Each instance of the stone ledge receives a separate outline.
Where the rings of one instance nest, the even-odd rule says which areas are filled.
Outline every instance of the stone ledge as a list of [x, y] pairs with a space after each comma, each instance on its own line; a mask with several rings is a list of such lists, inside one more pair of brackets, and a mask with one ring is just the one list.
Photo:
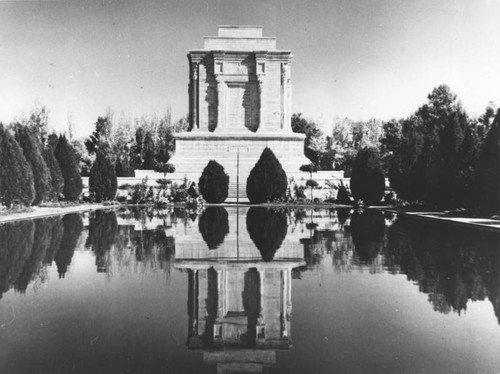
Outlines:
[[183, 140], [234, 140], [238, 141], [253, 140], [305, 140], [305, 134], [289, 132], [239, 132], [210, 132], [194, 130], [194, 131], [183, 133], [179, 133], [175, 135], [176, 139]]

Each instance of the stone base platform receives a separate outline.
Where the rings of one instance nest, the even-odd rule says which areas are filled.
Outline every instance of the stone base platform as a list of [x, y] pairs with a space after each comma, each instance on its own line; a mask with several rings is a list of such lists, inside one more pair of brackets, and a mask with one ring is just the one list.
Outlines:
[[266, 147], [270, 148], [279, 160], [288, 177], [302, 173], [298, 170], [301, 165], [311, 163], [303, 154], [305, 135], [291, 132], [246, 132], [242, 133], [226, 132], [209, 132], [194, 131], [186, 133], [176, 134], [176, 151], [174, 156], [169, 162], [176, 166], [176, 172], [168, 175], [172, 179], [180, 179], [185, 177], [189, 180], [197, 182], [203, 170], [210, 160], [215, 160], [223, 166], [230, 177], [230, 184], [236, 183], [237, 171], [237, 160], [239, 151], [239, 177], [240, 189], [246, 190], [246, 181], [251, 170]]

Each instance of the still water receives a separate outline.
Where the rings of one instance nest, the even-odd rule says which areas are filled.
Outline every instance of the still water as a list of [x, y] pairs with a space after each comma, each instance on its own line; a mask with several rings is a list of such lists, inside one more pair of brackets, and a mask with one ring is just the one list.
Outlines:
[[217, 208], [202, 212], [137, 210], [101, 211], [13, 223], [0, 224], [0, 373], [375, 373], [500, 373], [500, 235], [439, 224], [431, 224], [370, 210], [358, 214], [345, 210], [311, 210], [273, 211], [260, 208]]

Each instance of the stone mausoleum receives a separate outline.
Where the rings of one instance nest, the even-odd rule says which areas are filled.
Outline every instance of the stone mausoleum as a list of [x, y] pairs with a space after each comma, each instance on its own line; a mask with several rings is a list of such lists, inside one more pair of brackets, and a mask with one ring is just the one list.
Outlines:
[[204, 37], [204, 49], [189, 50], [188, 56], [190, 73], [189, 84], [189, 112], [190, 132], [176, 134], [176, 153], [170, 162], [176, 166], [176, 176], [197, 182], [208, 161], [213, 159], [223, 165], [230, 178], [230, 192], [235, 190], [237, 173], [239, 177], [239, 198], [246, 198], [246, 179], [265, 147], [270, 147], [281, 163], [289, 177], [295, 173], [299, 175], [299, 166], [310, 162], [303, 155], [304, 135], [291, 132], [291, 102], [292, 98], [291, 67], [292, 56], [290, 51], [277, 49], [275, 37], [263, 37], [263, 26], [218, 26], [218, 36]]

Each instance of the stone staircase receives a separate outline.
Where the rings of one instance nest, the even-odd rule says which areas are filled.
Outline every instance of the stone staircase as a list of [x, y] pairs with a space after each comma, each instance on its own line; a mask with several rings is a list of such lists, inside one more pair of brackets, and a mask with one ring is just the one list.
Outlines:
[[236, 182], [232, 183], [233, 182], [230, 182], [228, 190], [228, 196], [225, 202], [228, 203], [234, 203], [238, 202], [237, 195], [239, 195], [239, 203], [247, 203], [249, 202], [246, 194], [246, 185], [241, 183], [239, 184], [239, 188], [237, 188]]

